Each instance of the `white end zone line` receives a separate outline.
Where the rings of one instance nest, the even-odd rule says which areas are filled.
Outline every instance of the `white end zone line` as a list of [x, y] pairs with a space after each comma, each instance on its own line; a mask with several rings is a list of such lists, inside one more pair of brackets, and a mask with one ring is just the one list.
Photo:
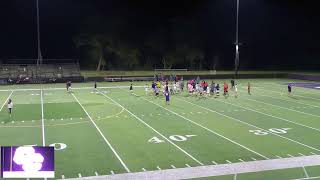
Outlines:
[[270, 159], [269, 158], [249, 148], [243, 145], [228, 138], [208, 128], [202, 125], [187, 118], [177, 113], [162, 106], [147, 99], [140, 97], [146, 101], [164, 109], [171, 113], [176, 115], [177, 116], [178, 116], [183, 119], [188, 121], [206, 130], [226, 140], [243, 148], [257, 155], [266, 159]]
[[104, 140], [113, 152], [120, 162], [127, 172], [130, 172], [130, 170], [115, 150], [110, 143], [106, 138], [103, 133], [102, 133], [100, 129], [93, 120], [86, 110], [75, 95], [72, 93], [71, 93], [74, 98], [78, 103], [84, 111], [97, 130], [100, 134]]
[[103, 93], [102, 93], [99, 91], [101, 95], [102, 95], [113, 102], [114, 103], [121, 107], [134, 117], [146, 126], [152, 130], [168, 142], [174, 146], [185, 154], [196, 162], [201, 165], [205, 165], [204, 164], [187, 152], [179, 146], [177, 145], [165, 136], [152, 127], [140, 118], [127, 109], [119, 103]]
[[310, 156], [289, 158], [275, 159], [243, 162], [234, 163], [230, 164], [210, 165], [204, 166], [180, 168], [163, 170], [149, 171], [145, 172], [129, 173], [113, 175], [99, 176], [95, 176], [79, 178], [71, 178], [77, 180], [89, 180], [98, 179], [120, 180], [125, 179], [136, 180], [147, 179], [160, 180], [164, 179], [168, 180], [179, 179], [186, 179], [206, 177], [216, 176], [231, 175], [245, 173], [257, 172], [273, 170], [277, 170], [293, 168], [300, 168], [310, 166], [315, 166], [320, 165], [320, 158], [320, 155]]

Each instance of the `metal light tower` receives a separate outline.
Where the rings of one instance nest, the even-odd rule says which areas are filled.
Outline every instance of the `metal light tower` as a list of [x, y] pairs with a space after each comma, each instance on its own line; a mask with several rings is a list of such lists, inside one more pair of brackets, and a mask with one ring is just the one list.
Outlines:
[[40, 68], [41, 63], [42, 65], [42, 56], [41, 51], [40, 36], [40, 30], [39, 15], [39, 2], [40, 1], [36, 0], [37, 17], [37, 40], [38, 50], [37, 65], [39, 71]]
[[238, 37], [239, 37], [238, 35], [239, 31], [238, 33], [239, 29], [239, 0], [237, 0], [237, 5], [236, 20], [236, 35], [235, 50], [236, 50], [235, 57], [235, 76], [239, 75], [238, 74], [239, 62], [239, 45], [240, 45]]

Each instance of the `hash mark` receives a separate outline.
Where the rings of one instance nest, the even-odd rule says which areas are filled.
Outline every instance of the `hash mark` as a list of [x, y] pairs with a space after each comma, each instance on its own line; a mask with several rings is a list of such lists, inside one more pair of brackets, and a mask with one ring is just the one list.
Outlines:
[[82, 177], [80, 173], [78, 175], [80, 179]]
[[300, 154], [298, 155], [305, 156], [305, 155], [301, 153], [297, 153]]
[[99, 175], [96, 171], [95, 174], [96, 176], [100, 176]]
[[174, 169], [177, 168], [173, 165], [170, 166]]
[[290, 157], [295, 157], [290, 154], [286, 154]]
[[65, 177], [66, 176], [62, 175], [62, 179], [65, 179]]
[[231, 161], [227, 160], [225, 161], [228, 162], [229, 164], [233, 163]]
[[214, 161], [212, 161], [213, 164], [217, 165], [219, 164]]
[[113, 172], [115, 171], [110, 170], [112, 171], [110, 171], [112, 175], [116, 174]]
[[144, 171], [146, 171], [146, 169], [144, 168], [141, 169]]
[[258, 160], [252, 157], [250, 158], [255, 161]]
[[158, 170], [162, 170], [161, 169], [158, 165], [157, 168]]
[[185, 164], [187, 167], [191, 167], [189, 164]]
[[311, 153], [311, 154], [316, 155], [318, 155], [316, 153], [312, 152]]
[[276, 157], [281, 158], [283, 157], [277, 155]]
[[244, 160], [240, 159], [239, 160], [239, 161], [244, 162], [246, 162]]

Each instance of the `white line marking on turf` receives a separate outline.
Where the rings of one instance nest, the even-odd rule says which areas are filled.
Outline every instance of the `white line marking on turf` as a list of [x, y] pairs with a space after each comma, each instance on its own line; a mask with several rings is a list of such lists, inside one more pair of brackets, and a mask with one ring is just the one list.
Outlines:
[[158, 165], [157, 168], [158, 170], [162, 170], [161, 169]]
[[96, 176], [100, 176], [99, 175], [96, 171], [95, 174]]
[[144, 168], [141, 169], [144, 171], [146, 171], [146, 169]]
[[309, 152], [312, 153], [310, 154], [317, 155], [317, 154], [313, 152]]
[[78, 176], [80, 178], [83, 176], [79, 173]]
[[281, 159], [282, 157], [277, 155], [276, 157]]
[[214, 161], [211, 161], [213, 164], [218, 165], [218, 163]]
[[297, 153], [300, 154], [298, 155], [305, 156], [305, 155], [301, 153]]
[[9, 100], [13, 93], [13, 91], [11, 91], [11, 92], [3, 104], [0, 109], [0, 113], [1, 112], [3, 108], [6, 104], [8, 100]]
[[309, 178], [309, 176], [304, 166], [302, 167], [305, 174], [306, 178]]
[[272, 106], [288, 110], [304, 114], [316, 117], [320, 117], [319, 115], [315, 115], [310, 113], [308, 113], [301, 111], [295, 110], [293, 109], [280, 106], [269, 103], [267, 103], [265, 102], [252, 99], [246, 98], [247, 100], [256, 102]]
[[65, 179], [65, 176], [64, 175], [60, 176], [63, 178], [61, 179]]
[[225, 161], [230, 164], [232, 163], [232, 162], [228, 160]]
[[286, 154], [290, 157], [295, 157], [290, 154]]
[[255, 161], [258, 160], [252, 157], [250, 158]]
[[173, 165], [170, 166], [174, 169], [177, 168]]
[[[172, 113], [198, 126], [203, 128], [204, 129], [205, 129], [210, 132], [216, 135], [233, 143], [241, 147], [258, 155], [266, 159], [270, 159], [269, 158], [249, 148], [243, 145], [228, 138], [208, 128], [189, 119], [179, 114], [164, 107], [160, 105], [148, 100], [144, 98], [142, 98], [149, 102], [158, 106]], [[191, 102], [188, 101], [182, 100], [189, 103]]]
[[188, 164], [185, 164], [187, 168], [188, 167], [192, 167]]
[[127, 172], [130, 172], [129, 168], [127, 166], [123, 161], [121, 158], [110, 143], [106, 138], [103, 133], [102, 133], [100, 129], [93, 120], [89, 114], [80, 102], [76, 96], [72, 93], [72, 95], [74, 98], [78, 103], [84, 111], [92, 123], [100, 134], [104, 140], [113, 152], [120, 162]]
[[174, 143], [169, 139], [165, 136], [152, 127], [140, 118], [127, 109], [119, 103], [114, 100], [108, 96], [102, 93], [99, 94], [101, 94], [105, 97], [107, 98], [116, 104], [121, 107], [134, 117], [142, 123], [151, 129], [163, 138], [168, 142], [184, 153], [199, 164], [202, 165], [204, 164], [198, 160], [194, 157], [179, 146]]
[[301, 126], [307, 128], [312, 129], [316, 131], [320, 132], [320, 129], [319, 129], [309, 126], [303, 124], [288, 120], [288, 119], [283, 118], [271, 115], [271, 114], [266, 113], [252, 109], [251, 108], [242, 106], [235, 104], [220, 100], [216, 100], [216, 101], [223, 102], [223, 103], [231, 105], [237, 107], [243, 108], [257, 113], [262, 114], [266, 116], [273, 117], [273, 118], [288, 122], [292, 123], [293, 124]]
[[241, 162], [246, 162], [244, 160], [240, 159], [238, 160]]
[[115, 171], [110, 170], [112, 171], [110, 171], [112, 175], [116, 174], [113, 172]]
[[43, 103], [44, 105], [43, 100], [43, 92], [42, 88], [40, 92], [41, 96], [41, 116], [42, 130], [42, 145], [45, 146], [45, 133], [44, 118], [44, 112]]
[[[179, 99], [179, 98], [177, 99], [194, 105], [202, 108], [215, 113], [228, 118], [241, 123], [248, 125], [248, 126], [256, 128], [260, 130], [266, 131], [268, 131], [264, 129], [249, 123], [243, 121], [239, 119], [235, 118], [232, 117], [218, 112], [207, 108], [190, 102], [185, 100]], [[309, 148], [320, 152], [320, 149], [315, 148], [311, 146], [305, 144], [292, 139], [286, 137], [272, 132], [269, 132], [269, 134], [273, 134], [274, 135], [282, 138], [295, 143], [305, 147], [308, 147]]]
[[237, 174], [234, 174], [234, 178], [232, 179], [237, 180]]

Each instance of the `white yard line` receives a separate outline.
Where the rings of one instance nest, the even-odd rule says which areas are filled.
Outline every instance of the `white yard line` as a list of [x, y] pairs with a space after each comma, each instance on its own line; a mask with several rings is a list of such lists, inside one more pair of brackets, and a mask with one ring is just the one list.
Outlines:
[[45, 142], [45, 133], [44, 118], [44, 110], [43, 105], [44, 107], [43, 98], [43, 92], [41, 88], [41, 94], [40, 92], [41, 96], [41, 114], [42, 128], [42, 144], [44, 147], [46, 143]]
[[102, 93], [99, 91], [101, 95], [102, 95], [113, 102], [114, 103], [121, 107], [130, 114], [134, 117], [139, 121], [149, 128], [155, 132], [168, 142], [174, 146], [185, 154], [196, 162], [201, 165], [205, 165], [204, 164], [187, 152], [179, 146], [174, 143], [169, 139], [165, 136], [159, 132], [147, 123], [137, 116], [123, 106], [119, 103], [103, 93]]
[[[177, 98], [177, 99], [194, 105], [207, 110], [209, 111], [220, 115], [233, 120], [239, 122], [243, 124], [247, 124], [245, 125], [256, 128], [260, 130], [267, 131], [264, 129], [249, 123], [243, 121], [239, 119], [235, 118], [232, 117], [218, 112], [199, 105], [188, 101]], [[279, 134], [273, 133], [274, 132], [269, 132], [269, 133], [282, 138], [295, 143], [301, 145], [310, 149], [316, 150], [316, 151], [320, 152], [320, 149], [315, 148], [311, 146], [305, 144], [292, 139], [286, 137]]]
[[305, 174], [306, 178], [309, 178], [309, 176], [304, 166], [302, 167]]
[[[283, 100], [284, 101], [293, 102], [299, 104], [310, 106], [318, 108], [320, 108], [320, 106], [312, 105], [314, 104], [303, 103], [299, 101], [296, 101], [283, 98], [278, 98], [278, 95], [277, 97], [273, 97], [268, 95], [263, 95], [259, 94], [259, 96], [263, 96], [275, 99]], [[271, 93], [269, 91], [262, 89], [258, 89], [258, 90], [266, 92], [267, 92]]]
[[166, 110], [171, 113], [184, 119], [202, 128], [220, 137], [233, 143], [234, 144], [235, 144], [249, 151], [266, 159], [270, 159], [269, 158], [249, 148], [235, 141], [231, 140], [231, 139], [224, 136], [206, 127], [200, 124], [185, 117], [177, 113], [162, 106], [147, 99], [140, 97], [143, 99], [146, 101], [147, 101], [153, 104]]
[[72, 93], [71, 93], [74, 98], [78, 103], [86, 114], [92, 123], [100, 134], [106, 143], [110, 148], [120, 162], [127, 172], [130, 172], [130, 170], [124, 162], [116, 151], [111, 144], [104, 135], [101, 131], [100, 129], [93, 120], [89, 114], [80, 102], [76, 96]]
[[72, 178], [78, 180], [91, 180], [95, 179], [100, 180], [106, 179], [113, 180], [120, 180], [125, 179], [136, 180], [147, 179], [160, 180], [164, 179], [168, 180], [185, 179], [189, 179], [196, 178], [217, 176], [230, 175], [245, 173], [260, 172], [265, 171], [286, 169], [293, 168], [298, 168], [310, 166], [315, 166], [320, 164], [320, 156], [308, 156], [304, 157], [300, 157], [277, 159], [265, 160], [245, 162], [241, 162], [229, 164], [213, 165], [193, 167], [180, 168], [163, 170], [149, 171], [145, 172], [129, 173], [113, 175], [85, 177], [86, 178]]
[[0, 113], [1, 112], [3, 108], [6, 104], [8, 100], [9, 100], [13, 93], [13, 91], [11, 91], [11, 92], [3, 104], [0, 109]]
[[256, 110], [252, 109], [248, 107], [242, 106], [235, 104], [227, 102], [222, 100], [215, 99], [213, 100], [221, 102], [227, 104], [228, 104], [232, 106], [238, 107], [251, 111], [267, 116], [277, 119], [284, 121], [300, 126], [314, 130], [320, 132], [320, 129], [319, 129], [309, 126], [303, 124], [288, 120], [288, 119], [283, 118], [271, 115], [271, 114], [266, 113]]
[[301, 111], [295, 110], [293, 109], [280, 106], [269, 103], [268, 103], [261, 101], [252, 99], [246, 98], [247, 100], [256, 102], [264, 104], [269, 105], [280, 108], [296, 112], [312, 116], [316, 117], [320, 117], [319, 115], [315, 115], [310, 113], [308, 113]]

